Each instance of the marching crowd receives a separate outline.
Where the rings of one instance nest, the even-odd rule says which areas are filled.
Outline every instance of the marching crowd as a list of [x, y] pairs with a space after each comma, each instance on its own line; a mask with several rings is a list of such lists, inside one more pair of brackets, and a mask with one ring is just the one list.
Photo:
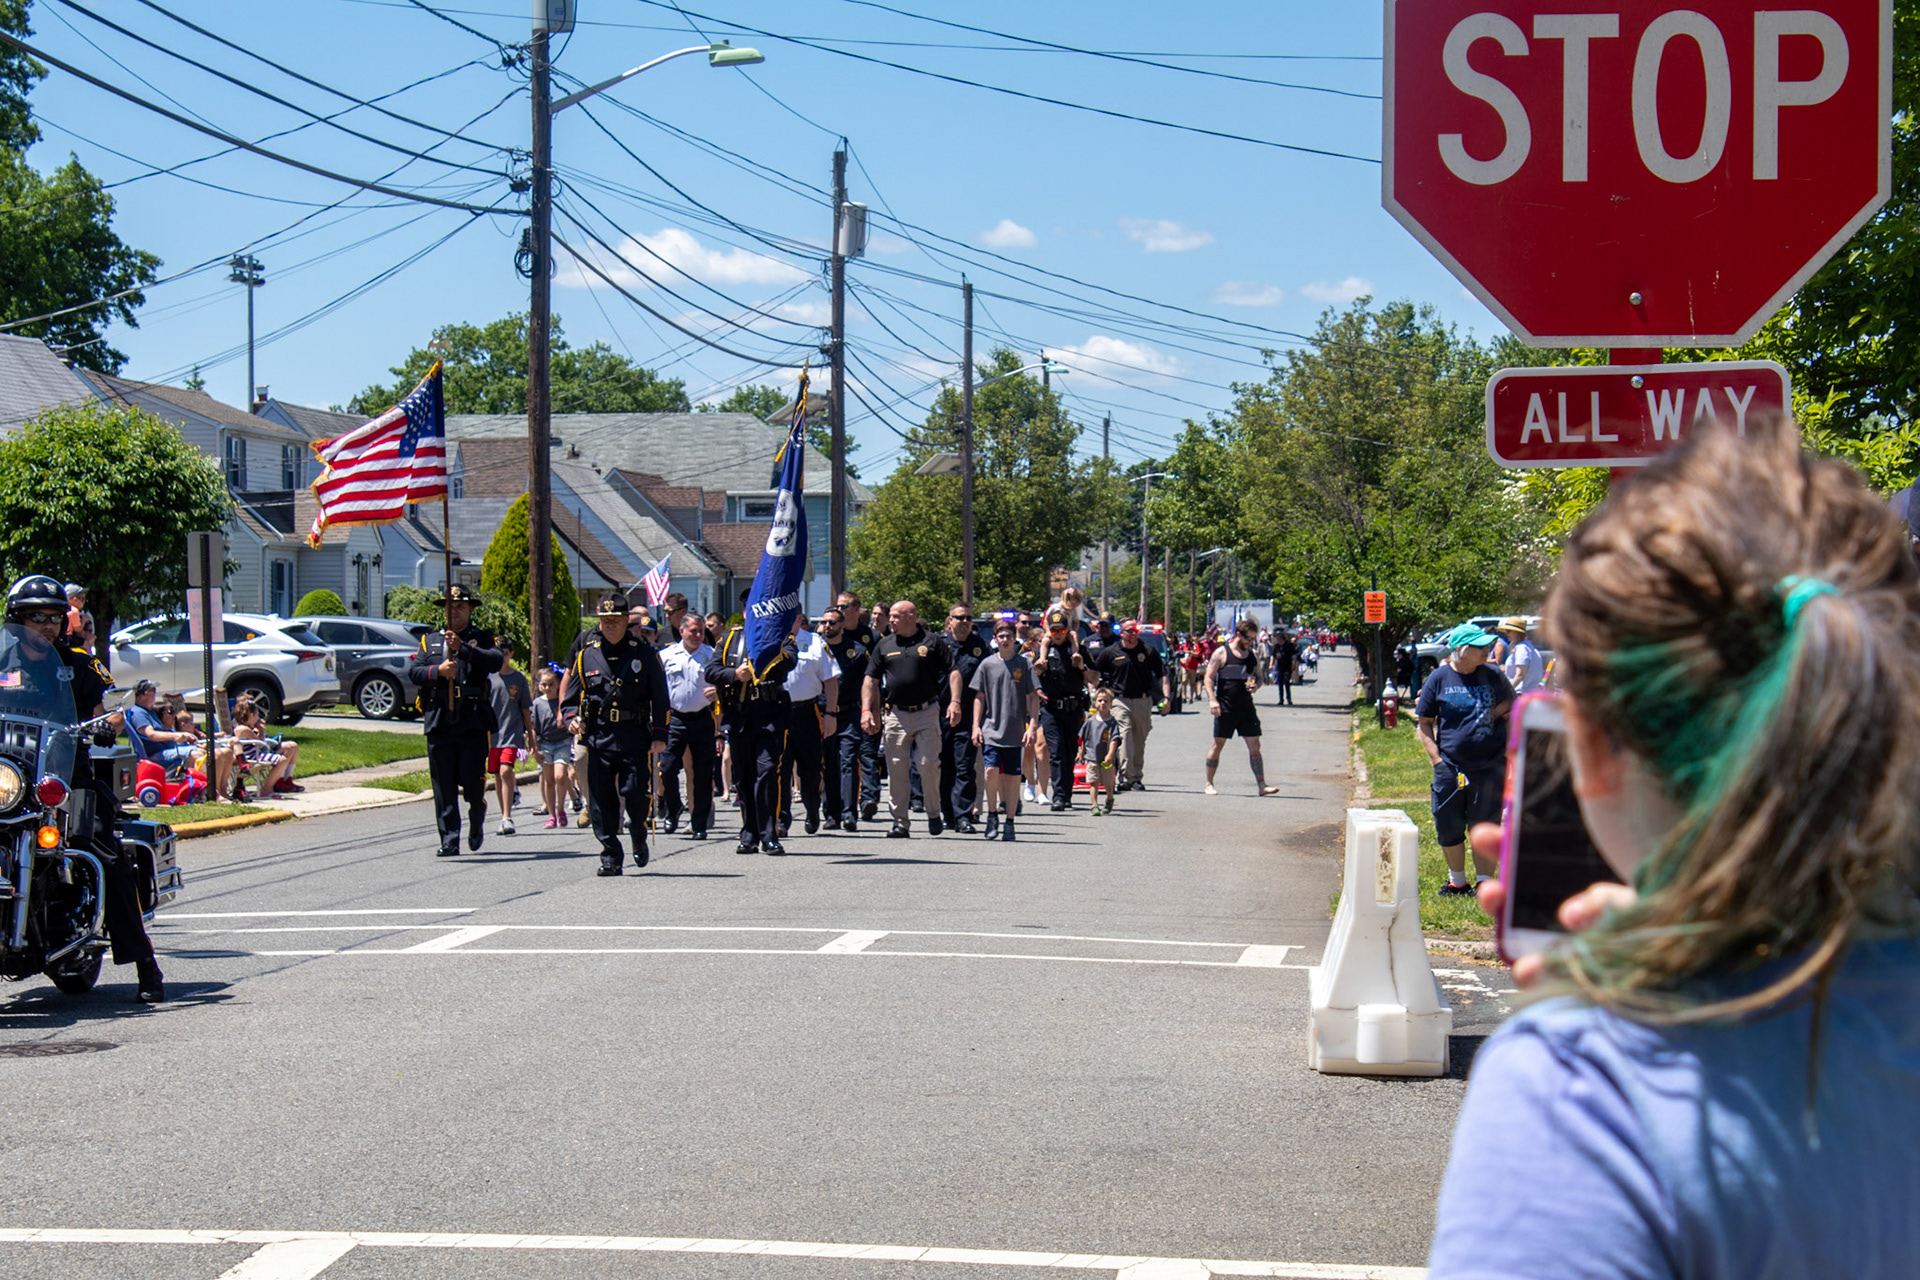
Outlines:
[[546, 828], [591, 827], [601, 850], [601, 875], [620, 875], [628, 856], [645, 867], [651, 830], [708, 839], [727, 805], [739, 810], [738, 852], [782, 855], [793, 828], [855, 832], [886, 806], [889, 838], [910, 839], [917, 814], [931, 836], [950, 831], [1012, 842], [1026, 806], [1073, 811], [1077, 787], [1088, 791], [1093, 816], [1111, 813], [1119, 793], [1146, 789], [1145, 749], [1155, 712], [1176, 706], [1178, 694], [1204, 690], [1216, 722], [1207, 793], [1226, 737], [1244, 737], [1259, 794], [1266, 794], [1252, 693], [1269, 681], [1290, 701], [1290, 686], [1317, 656], [1317, 639], [1244, 622], [1229, 635], [1175, 636], [1162, 652], [1155, 629], [1091, 612], [1075, 588], [1041, 611], [1011, 608], [984, 615], [957, 603], [934, 632], [908, 599], [868, 609], [853, 590], [811, 619], [801, 616], [778, 656], [758, 670], [746, 659], [743, 627], [690, 611], [684, 595], [668, 593], [655, 609], [610, 593], [568, 661], [528, 675], [514, 668], [511, 642], [472, 626], [473, 593], [457, 584], [445, 596], [450, 628], [426, 637], [411, 673], [421, 690], [442, 857], [483, 846], [490, 779], [503, 836], [515, 833], [516, 768], [529, 757], [541, 765], [537, 816]]

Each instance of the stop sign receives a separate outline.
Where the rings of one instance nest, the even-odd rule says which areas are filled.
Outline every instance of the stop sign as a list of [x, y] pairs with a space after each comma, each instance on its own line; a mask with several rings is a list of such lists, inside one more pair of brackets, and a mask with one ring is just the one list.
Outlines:
[[1384, 201], [1387, 209], [1514, 330], [1535, 346], [1651, 347], [1743, 344], [1890, 197], [1893, 0], [1801, 0], [1809, 8], [1774, 8], [1749, 0], [1618, 0], [1580, 7], [1560, 0], [1386, 0]]

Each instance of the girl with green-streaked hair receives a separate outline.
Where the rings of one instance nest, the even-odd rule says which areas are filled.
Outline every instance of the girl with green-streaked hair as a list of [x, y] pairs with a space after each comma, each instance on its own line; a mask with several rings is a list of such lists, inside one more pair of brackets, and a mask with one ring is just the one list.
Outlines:
[[[1671, 1277], [1904, 1279], [1920, 1275], [1920, 693], [1920, 575], [1905, 530], [1847, 466], [1806, 456], [1789, 422], [1750, 423], [1744, 436], [1711, 426], [1625, 484], [1573, 535], [1544, 618], [1563, 685], [1575, 789], [1595, 845], [1632, 888], [1592, 889], [1561, 909], [1569, 939], [1515, 975], [1542, 997], [1514, 1016], [1478, 1053], [1440, 1198], [1430, 1277]], [[1498, 843], [1498, 827], [1474, 832], [1476, 848]], [[1481, 899], [1497, 910], [1502, 890], [1492, 884]]]

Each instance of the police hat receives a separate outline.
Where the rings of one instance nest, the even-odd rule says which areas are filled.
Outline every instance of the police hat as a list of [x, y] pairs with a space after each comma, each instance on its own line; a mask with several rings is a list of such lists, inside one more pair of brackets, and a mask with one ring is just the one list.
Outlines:
[[477, 607], [481, 602], [475, 592], [464, 584], [456, 583], [447, 588], [438, 602], [442, 607], [457, 603], [462, 603]]
[[624, 596], [617, 594], [609, 594], [601, 599], [596, 612], [598, 617], [615, 617], [626, 618], [630, 612], [628, 602]]

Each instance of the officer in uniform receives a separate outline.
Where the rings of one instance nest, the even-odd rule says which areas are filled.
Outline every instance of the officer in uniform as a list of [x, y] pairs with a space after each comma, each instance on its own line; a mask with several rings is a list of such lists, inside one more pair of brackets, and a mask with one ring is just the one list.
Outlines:
[[587, 788], [592, 801], [593, 827], [601, 852], [600, 877], [621, 876], [625, 854], [618, 838], [623, 809], [633, 841], [635, 865], [643, 868], [649, 863], [648, 830], [652, 797], [652, 754], [665, 750], [670, 705], [664, 668], [653, 644], [629, 630], [628, 601], [615, 593], [602, 599], [597, 609], [598, 632], [585, 642], [576, 659], [561, 710], [569, 729], [588, 745]]
[[[858, 717], [862, 684], [849, 678], [843, 679], [842, 693], [852, 697], [856, 711], [850, 732], [854, 735], [854, 749], [858, 760], [859, 818], [872, 821], [877, 812], [884, 769], [884, 756], [880, 732], [868, 732]], [[862, 611], [862, 602], [858, 593], [848, 590], [840, 593], [837, 606], [842, 610], [844, 634], [862, 646], [869, 658], [879, 640], [878, 632]], [[854, 805], [854, 797], [848, 792], [847, 804], [850, 811]], [[845, 672], [845, 662], [836, 654]]]
[[839, 670], [822, 635], [805, 628], [803, 615], [795, 634], [796, 664], [785, 681], [791, 704], [787, 750], [784, 757], [779, 795], [781, 810], [777, 831], [784, 840], [792, 822], [792, 778], [798, 777], [802, 805], [806, 813], [805, 832], [811, 836], [819, 831], [824, 775], [828, 769], [826, 748], [837, 728]]
[[705, 679], [705, 670], [715, 652], [705, 640], [705, 620], [687, 612], [682, 619], [680, 642], [660, 650], [671, 706], [666, 750], [660, 763], [661, 793], [668, 833], [676, 832], [682, 811], [678, 776], [685, 758], [690, 771], [691, 839], [704, 841], [713, 823], [713, 778], [717, 767], [715, 691]]
[[494, 725], [489, 677], [502, 669], [503, 659], [494, 634], [471, 625], [472, 610], [480, 601], [464, 584], [451, 584], [439, 603], [447, 610], [447, 629], [426, 634], [407, 674], [419, 691], [440, 843], [438, 857], [457, 856], [460, 832], [459, 800], [463, 792], [468, 803], [468, 845], [475, 852], [482, 847], [487, 804], [486, 767], [490, 732]]
[[1090, 704], [1088, 684], [1097, 677], [1087, 663], [1068, 608], [1058, 604], [1047, 612], [1045, 635], [1035, 662], [1042, 701], [1040, 720], [1052, 772], [1051, 809], [1056, 812], [1071, 809], [1080, 731]]
[[[93, 829], [88, 835], [91, 848], [99, 855], [104, 875], [104, 920], [115, 965], [136, 964], [138, 1002], [159, 1003], [165, 999], [163, 978], [143, 922], [135, 884], [135, 869], [114, 828], [120, 800], [109, 782], [83, 758], [75, 767], [72, 784], [94, 790]], [[68, 632], [68, 601], [60, 582], [44, 575], [29, 575], [14, 582], [6, 597], [6, 620], [27, 630], [51, 646], [69, 678], [77, 718], [85, 720], [104, 714], [104, 694], [114, 686], [110, 674], [82, 647], [83, 637]], [[111, 744], [115, 730], [110, 728], [95, 736], [99, 745]]]
[[857, 832], [860, 807], [861, 753], [866, 736], [860, 729], [860, 701], [870, 650], [868, 645], [845, 629], [845, 612], [838, 605], [821, 613], [819, 632], [840, 671], [834, 732], [826, 742], [823, 804], [828, 827], [838, 824], [843, 831]]
[[973, 814], [977, 799], [976, 750], [972, 741], [973, 705], [979, 695], [970, 686], [975, 671], [993, 650], [974, 624], [973, 610], [958, 603], [949, 612], [947, 630], [938, 639], [947, 650], [951, 667], [960, 675], [961, 716], [957, 726], [943, 719], [941, 726], [941, 771], [946, 784], [939, 795], [941, 814], [946, 825], [962, 833], [975, 834]]
[[[883, 732], [893, 824], [889, 838], [910, 837], [909, 766], [917, 767], [938, 795], [941, 783], [939, 739], [942, 724], [960, 725], [960, 682], [944, 645], [921, 625], [914, 602], [902, 599], [891, 609], [890, 632], [871, 652], [864, 694], [862, 726], [869, 733]], [[927, 810], [929, 833], [938, 836], [944, 828], [936, 806]]]
[[718, 689], [730, 746], [733, 774], [743, 824], [736, 852], [748, 855], [758, 850], [777, 857], [785, 854], [778, 832], [781, 803], [782, 766], [787, 746], [791, 701], [785, 685], [798, 660], [797, 644], [791, 634], [766, 670], [755, 673], [746, 645], [744, 625], [731, 628], [706, 671], [707, 681]]

